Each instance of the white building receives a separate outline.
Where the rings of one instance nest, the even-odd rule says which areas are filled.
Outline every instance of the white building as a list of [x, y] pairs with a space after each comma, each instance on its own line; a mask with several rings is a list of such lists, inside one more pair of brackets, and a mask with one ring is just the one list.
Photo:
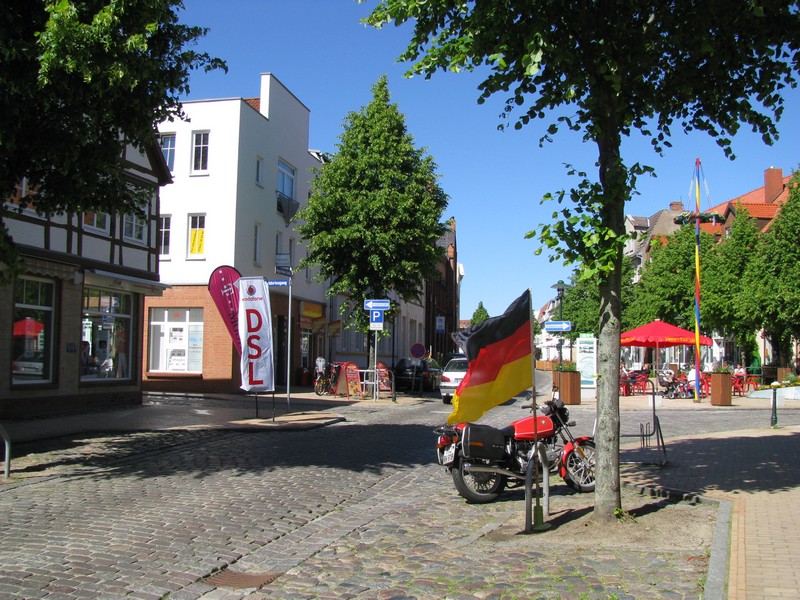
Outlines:
[[[313, 167], [321, 167], [321, 154], [309, 150], [309, 109], [272, 74], [262, 74], [259, 99], [231, 98], [184, 102], [185, 120], [164, 121], [159, 127], [162, 150], [175, 182], [162, 194], [160, 219], [161, 279], [172, 287], [162, 297], [147, 303], [143, 373], [145, 390], [226, 391], [239, 389], [239, 357], [206, 288], [214, 268], [223, 265], [233, 266], [241, 275], [281, 279], [276, 273], [276, 260], [295, 267], [305, 251], [290, 219], [307, 202]], [[311, 281], [311, 271], [296, 271], [292, 279], [291, 368], [312, 367], [315, 355], [325, 352], [326, 302], [323, 287]], [[285, 383], [287, 368], [287, 324], [289, 316], [289, 288], [272, 287], [271, 294], [276, 383]]]

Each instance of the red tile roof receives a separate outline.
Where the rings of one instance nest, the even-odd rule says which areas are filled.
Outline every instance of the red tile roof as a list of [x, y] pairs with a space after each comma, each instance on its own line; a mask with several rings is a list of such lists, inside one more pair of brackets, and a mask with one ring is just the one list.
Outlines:
[[245, 102], [257, 111], [260, 112], [260, 98], [245, 98], [244, 101]]

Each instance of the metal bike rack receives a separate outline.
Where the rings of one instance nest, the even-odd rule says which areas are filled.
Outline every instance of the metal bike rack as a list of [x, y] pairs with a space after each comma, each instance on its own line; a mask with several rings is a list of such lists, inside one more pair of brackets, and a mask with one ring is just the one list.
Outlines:
[[620, 434], [620, 437], [634, 437], [640, 439], [640, 448], [649, 448], [651, 445], [651, 438], [655, 437], [656, 450], [658, 451], [660, 458], [660, 462], [650, 462], [626, 461], [625, 464], [634, 464], [657, 465], [662, 467], [667, 464], [666, 449], [658, 415], [656, 413], [656, 392], [655, 385], [652, 381], [648, 380], [651, 398], [652, 423], [639, 423], [640, 430], [638, 434]]
[[525, 500], [526, 504], [525, 525], [525, 533], [530, 533], [533, 531], [540, 531], [548, 529], [550, 524], [542, 523], [542, 514], [535, 515], [536, 518], [532, 520], [533, 478], [537, 461], [542, 472], [542, 506], [539, 507], [537, 498], [537, 509], [541, 508], [542, 512], [544, 516], [549, 516], [549, 465], [545, 448], [541, 441], [537, 441], [527, 466], [525, 481]]

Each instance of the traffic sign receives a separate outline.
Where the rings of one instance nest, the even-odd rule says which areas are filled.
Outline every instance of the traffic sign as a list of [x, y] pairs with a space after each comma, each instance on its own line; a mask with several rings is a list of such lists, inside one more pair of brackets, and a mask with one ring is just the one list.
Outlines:
[[411, 346], [410, 353], [413, 358], [422, 358], [427, 354], [426, 349], [424, 345], [420, 343], [416, 343]]
[[383, 331], [384, 315], [384, 310], [371, 309], [370, 312], [370, 330], [377, 331]]
[[386, 299], [369, 299], [364, 301], [364, 309], [369, 310], [375, 309], [380, 310], [389, 310], [391, 306], [390, 305], [390, 300]]
[[545, 331], [556, 331], [560, 332], [571, 331], [571, 321], [546, 321], [544, 325]]
[[286, 287], [290, 284], [288, 280], [268, 280], [267, 282], [269, 286], [280, 287]]
[[293, 273], [292, 267], [276, 266], [275, 270], [276, 274], [285, 276], [290, 277], [292, 277]]

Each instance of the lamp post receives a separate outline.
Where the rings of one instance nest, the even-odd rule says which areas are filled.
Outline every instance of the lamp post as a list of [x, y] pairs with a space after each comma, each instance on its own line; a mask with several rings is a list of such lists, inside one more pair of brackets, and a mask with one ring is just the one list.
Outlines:
[[[573, 288], [562, 280], [560, 280], [555, 284], [550, 287], [557, 291], [557, 298], [559, 309], [559, 320], [563, 320], [563, 301], [565, 290]], [[562, 371], [563, 353], [562, 354], [563, 347], [563, 332], [560, 332], [559, 337], [558, 353], [559, 357], [559, 371]]]

